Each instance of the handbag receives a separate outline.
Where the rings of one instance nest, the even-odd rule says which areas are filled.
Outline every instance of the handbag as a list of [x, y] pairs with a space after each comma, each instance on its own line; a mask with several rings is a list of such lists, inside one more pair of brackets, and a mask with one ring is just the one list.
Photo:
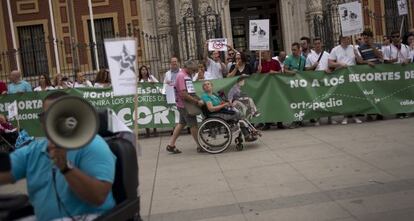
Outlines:
[[196, 116], [201, 114], [202, 112], [201, 108], [196, 104], [195, 104], [184, 99], [183, 104], [184, 102], [184, 107], [187, 112], [190, 116]]

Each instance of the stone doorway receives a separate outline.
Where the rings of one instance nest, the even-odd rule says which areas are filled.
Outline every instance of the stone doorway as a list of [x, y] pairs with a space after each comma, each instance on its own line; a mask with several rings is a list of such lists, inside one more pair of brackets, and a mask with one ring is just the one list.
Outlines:
[[282, 30], [280, 12], [280, 0], [230, 0], [230, 10], [233, 42], [236, 49], [250, 53], [248, 46], [249, 46], [249, 20], [256, 19], [270, 19], [270, 40], [271, 50], [274, 54], [278, 52], [283, 49], [283, 45]]

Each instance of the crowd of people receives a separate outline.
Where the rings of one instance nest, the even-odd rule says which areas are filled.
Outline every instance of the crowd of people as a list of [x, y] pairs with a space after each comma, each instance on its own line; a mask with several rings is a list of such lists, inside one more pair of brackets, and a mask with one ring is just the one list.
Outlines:
[[[227, 45], [228, 49], [226, 52], [214, 51], [208, 52], [208, 41], [205, 42], [204, 57], [197, 65], [197, 69], [191, 71], [191, 80], [196, 81], [204, 81], [244, 75], [251, 75], [255, 73], [264, 74], [287, 74], [294, 75], [304, 71], [324, 71], [327, 75], [338, 69], [354, 65], [365, 64], [371, 66], [384, 63], [405, 64], [412, 63], [414, 56], [414, 29], [402, 37], [399, 31], [393, 31], [390, 36], [384, 36], [383, 42], [379, 43], [374, 42], [372, 30], [367, 29], [356, 39], [357, 44], [353, 44], [350, 36], [340, 36], [338, 45], [330, 51], [325, 51], [322, 39], [318, 37], [311, 39], [305, 36], [291, 44], [291, 54], [288, 55], [285, 51], [280, 51], [277, 55], [272, 57], [271, 51], [257, 51], [251, 56], [240, 50], [235, 49], [231, 45]], [[51, 82], [47, 73], [38, 76], [38, 83], [34, 88], [26, 81], [21, 79], [21, 73], [17, 71], [12, 71], [9, 76], [9, 85], [0, 80], [0, 94], [11, 94], [32, 91], [46, 91], [59, 89], [93, 87], [98, 88], [106, 88], [111, 87], [110, 75], [108, 70], [104, 69], [98, 72], [94, 81], [86, 80], [85, 73], [77, 72], [73, 83], [67, 77], [61, 74], [56, 74]], [[138, 74], [139, 82], [160, 82], [175, 87], [176, 78], [181, 70], [179, 58], [174, 56], [170, 59], [170, 68], [165, 74], [163, 80], [158, 80], [152, 72], [150, 66], [144, 65], [140, 66]], [[287, 126], [293, 128], [301, 126], [304, 122], [293, 122], [285, 125], [281, 122], [267, 123], [258, 125], [264, 130], [269, 129], [273, 124], [282, 129]], [[361, 115], [349, 115], [344, 117], [340, 123], [346, 125], [351, 119], [356, 123], [362, 123]], [[320, 119], [312, 119], [311, 123], [316, 126], [320, 124]], [[327, 121], [331, 124], [338, 124], [330, 117]], [[402, 112], [397, 116], [403, 118], [408, 115]], [[376, 115], [377, 120], [383, 119], [382, 115]], [[154, 128], [152, 133], [156, 136], [158, 131]], [[374, 116], [368, 114], [367, 119], [371, 120]], [[147, 136], [150, 137], [150, 130], [147, 128]]]

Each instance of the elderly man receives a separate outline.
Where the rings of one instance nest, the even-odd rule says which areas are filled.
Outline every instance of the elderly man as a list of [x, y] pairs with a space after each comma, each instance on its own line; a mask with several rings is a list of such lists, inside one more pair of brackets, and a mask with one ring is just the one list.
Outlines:
[[174, 86], [175, 84], [176, 79], [177, 75], [178, 74], [180, 70], [179, 65], [179, 60], [177, 57], [173, 56], [170, 60], [170, 70], [169, 70], [165, 73], [164, 80], [164, 85]]
[[84, 73], [80, 72], [79, 71], [76, 75], [76, 80], [74, 86], [76, 88], [82, 88], [89, 87], [93, 87], [92, 83], [88, 80], [86, 78]]
[[31, 86], [27, 81], [23, 80], [21, 80], [21, 72], [17, 70], [13, 70], [9, 75], [9, 79], [11, 83], [9, 83], [8, 88], [8, 93], [11, 94], [19, 93], [30, 92], [32, 91], [32, 87]]
[[[57, 146], [51, 141], [45, 138], [37, 139], [26, 146], [16, 150], [9, 155], [5, 154], [1, 155], [1, 160], [3, 166], [0, 171], [0, 185], [14, 183], [23, 179], [27, 179], [27, 188], [30, 201], [34, 209], [36, 220], [80, 220], [92, 220], [98, 216], [112, 209], [115, 205], [115, 201], [112, 195], [112, 185], [115, 175], [115, 166], [116, 158], [111, 151], [108, 145], [102, 137], [97, 134], [90, 143], [79, 149], [69, 151]], [[48, 95], [43, 102], [43, 111], [47, 111], [50, 106], [58, 99], [68, 95], [62, 91], [55, 91]], [[44, 129], [45, 126], [41, 114], [41, 124]]]
[[[184, 67], [178, 74], [176, 79], [175, 88], [176, 105], [179, 112], [179, 123], [176, 125], [169, 143], [166, 148], [167, 151], [174, 154], [178, 154], [182, 152], [175, 146], [177, 138], [178, 138], [182, 129], [187, 125], [190, 129], [191, 134], [194, 140], [198, 145], [197, 137], [197, 133], [198, 129], [197, 124], [197, 117], [189, 114], [185, 107], [184, 102], [192, 103], [201, 107], [204, 103], [199, 99], [194, 96], [195, 92], [192, 80], [192, 75], [196, 72], [198, 67], [197, 62], [190, 60], [184, 63]], [[202, 148], [197, 146], [197, 151], [200, 152]]]
[[210, 59], [208, 56], [208, 41], [206, 41], [204, 52], [204, 61], [206, 65], [207, 69], [207, 72], [211, 74], [210, 75], [206, 75], [205, 78], [207, 80], [221, 79], [222, 77], [226, 75], [227, 71], [227, 66], [221, 61], [220, 52], [216, 50], [212, 52], [211, 57]]

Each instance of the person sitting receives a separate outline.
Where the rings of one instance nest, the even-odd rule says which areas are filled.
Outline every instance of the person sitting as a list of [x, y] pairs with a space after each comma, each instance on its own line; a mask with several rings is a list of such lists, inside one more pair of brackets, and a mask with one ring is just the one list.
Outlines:
[[[26, 179], [29, 197], [31, 204], [34, 208], [35, 215], [37, 220], [49, 220], [70, 218], [72, 220], [91, 220], [115, 207], [115, 201], [112, 194], [112, 183], [114, 182], [116, 158], [111, 151], [108, 145], [102, 137], [96, 135], [93, 140], [82, 148], [76, 150], [68, 151], [62, 148], [58, 147], [52, 142], [44, 137], [31, 142], [29, 145], [16, 150], [9, 155], [3, 156], [9, 164], [0, 170], [0, 185], [14, 183], [22, 179]], [[47, 111], [53, 102], [68, 94], [62, 91], [54, 91], [43, 100], [43, 111]], [[40, 115], [42, 129], [46, 126], [42, 119], [44, 115]]]
[[7, 119], [3, 114], [0, 114], [0, 136], [2, 136], [7, 142], [9, 144], [13, 147], [15, 145], [17, 137], [18, 137], [18, 131]]
[[76, 73], [76, 80], [74, 86], [74, 88], [83, 88], [87, 87], [91, 88], [93, 87], [92, 83], [88, 80], [86, 78], [84, 73], [80, 72]]
[[109, 73], [109, 71], [105, 69], [101, 69], [97, 74], [94, 83], [94, 88], [107, 88], [111, 87], [111, 81]]
[[40, 75], [39, 76], [39, 86], [34, 89], [34, 91], [45, 91], [54, 90], [54, 87], [52, 85], [48, 75], [46, 74], [42, 74]]
[[245, 83], [245, 79], [249, 77], [250, 76], [242, 74], [237, 80], [237, 83], [231, 88], [228, 94], [228, 98], [234, 107], [235, 106], [237, 102], [241, 102], [243, 104], [241, 108], [242, 108], [241, 112], [243, 116], [247, 116], [250, 115], [254, 117], [256, 117], [260, 116], [260, 113], [259, 113], [255, 104], [252, 98], [249, 97], [241, 92], [241, 88]]
[[207, 80], [203, 83], [202, 87], [204, 92], [201, 96], [201, 98], [204, 102], [206, 105], [209, 112], [216, 117], [220, 118], [226, 121], [234, 120], [235, 121], [241, 119], [241, 115], [239, 111], [231, 107], [231, 103], [226, 101], [224, 101], [218, 96], [213, 93], [213, 86], [212, 82]]

